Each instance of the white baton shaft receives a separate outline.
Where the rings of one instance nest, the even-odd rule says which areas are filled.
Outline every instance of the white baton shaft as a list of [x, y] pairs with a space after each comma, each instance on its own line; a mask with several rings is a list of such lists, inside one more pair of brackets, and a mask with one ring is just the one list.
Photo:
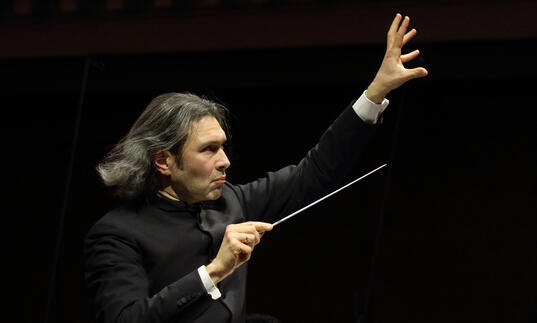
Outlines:
[[359, 181], [377, 171], [382, 168], [386, 166], [388, 164], [384, 164], [362, 176], [347, 184], [317, 200], [302, 208], [283, 218], [273, 223], [273, 227], [285, 221], [298, 214], [316, 204], [320, 202], [338, 192]]

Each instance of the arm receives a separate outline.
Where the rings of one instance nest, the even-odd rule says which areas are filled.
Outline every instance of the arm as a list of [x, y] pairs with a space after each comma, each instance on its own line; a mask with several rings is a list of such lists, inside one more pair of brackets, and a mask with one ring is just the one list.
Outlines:
[[[428, 72], [423, 68], [406, 69], [403, 64], [412, 60], [420, 54], [417, 50], [401, 56], [402, 47], [417, 34], [415, 28], [408, 32], [409, 18], [402, 19], [401, 15], [397, 13], [388, 31], [386, 52], [379, 70], [364, 95], [353, 105], [354, 113], [345, 110], [320, 139], [319, 144], [310, 151], [297, 167], [291, 166], [274, 173], [270, 173], [264, 178], [249, 184], [238, 187], [237, 192], [239, 199], [243, 201], [246, 215], [249, 219], [266, 221], [271, 222], [290, 213], [318, 197], [323, 195], [340, 185], [348, 172], [352, 167], [363, 155], [370, 138], [378, 128], [369, 123], [375, 123], [378, 116], [387, 105], [382, 103], [387, 94], [411, 79], [426, 76]], [[370, 107], [375, 104], [382, 104], [381, 107]], [[373, 104], [366, 104], [368, 99]]]

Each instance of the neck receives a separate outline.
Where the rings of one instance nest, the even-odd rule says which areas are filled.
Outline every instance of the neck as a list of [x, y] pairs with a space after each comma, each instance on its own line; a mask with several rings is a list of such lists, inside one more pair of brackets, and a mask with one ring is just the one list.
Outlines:
[[173, 200], [180, 201], [180, 200], [177, 196], [173, 190], [161, 189], [162, 190], [158, 190], [158, 191], [161, 195], [165, 197]]

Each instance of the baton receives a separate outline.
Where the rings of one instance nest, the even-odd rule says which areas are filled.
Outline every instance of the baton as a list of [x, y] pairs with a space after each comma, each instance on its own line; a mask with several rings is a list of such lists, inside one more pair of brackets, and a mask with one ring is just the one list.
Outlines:
[[273, 223], [273, 227], [285, 221], [298, 214], [316, 204], [331, 196], [344, 189], [353, 184], [374, 173], [387, 165], [386, 163], [382, 165], [373, 170], [358, 178], [347, 184], [328, 194], [315, 201], [304, 207], [281, 219]]

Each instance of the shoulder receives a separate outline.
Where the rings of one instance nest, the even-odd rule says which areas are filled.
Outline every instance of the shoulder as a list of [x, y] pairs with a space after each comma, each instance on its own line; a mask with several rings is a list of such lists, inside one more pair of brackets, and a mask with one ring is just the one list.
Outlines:
[[108, 212], [97, 221], [90, 229], [86, 235], [86, 240], [93, 239], [97, 239], [104, 236], [115, 236], [119, 238], [129, 239], [129, 238], [138, 226], [143, 226], [144, 217], [140, 215], [143, 213], [143, 204], [139, 201], [131, 201], [125, 203], [118, 207]]

